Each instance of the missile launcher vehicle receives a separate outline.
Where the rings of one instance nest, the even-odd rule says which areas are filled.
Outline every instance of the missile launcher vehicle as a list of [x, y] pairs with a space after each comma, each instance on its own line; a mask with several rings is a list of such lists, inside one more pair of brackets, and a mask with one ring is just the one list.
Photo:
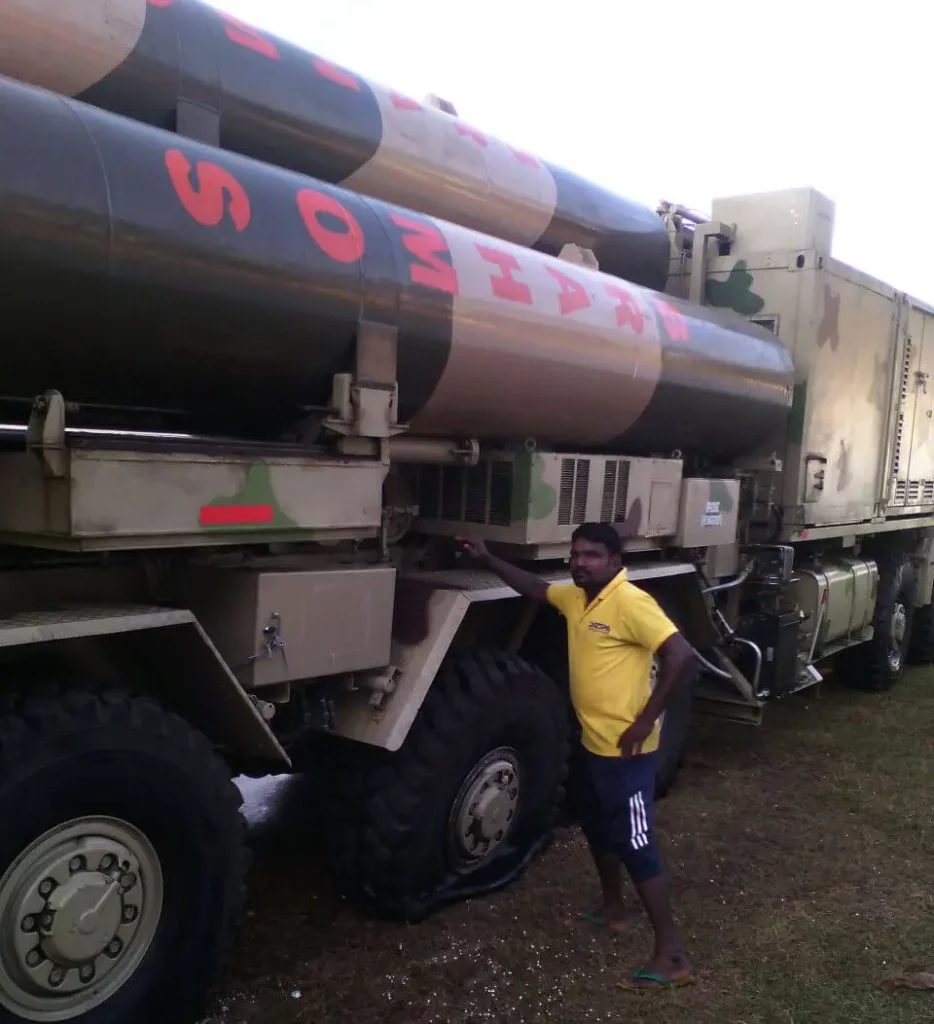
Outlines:
[[562, 805], [574, 724], [566, 695], [566, 646], [560, 620], [461, 558], [454, 536], [468, 532], [550, 581], [567, 580], [570, 534], [585, 520], [612, 523], [621, 534], [628, 578], [658, 598], [697, 654], [663, 715], [658, 794], [673, 785], [697, 713], [756, 726], [772, 702], [819, 684], [831, 668], [850, 686], [881, 692], [897, 684], [909, 662], [934, 661], [934, 390], [934, 310], [832, 257], [833, 202], [810, 188], [714, 200], [709, 217], [670, 202], [645, 209], [465, 124], [447, 103], [416, 102], [193, 0], [6, 0], [0, 8], [0, 342], [5, 353], [0, 407], [0, 1022], [194, 1022], [239, 919], [248, 869], [237, 777], [309, 772], [315, 783], [314, 813], [340, 889], [361, 906], [416, 921], [443, 904], [510, 884], [548, 844]]

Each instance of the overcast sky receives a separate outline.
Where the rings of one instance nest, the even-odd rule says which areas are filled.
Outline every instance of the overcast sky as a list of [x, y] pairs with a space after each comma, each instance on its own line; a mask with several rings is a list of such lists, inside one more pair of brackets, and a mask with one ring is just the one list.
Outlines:
[[934, 146], [929, 125], [934, 76], [930, 58], [934, 3], [894, 0], [883, 4], [837, 0], [784, 0], [780, 5], [724, 0], [632, 3], [622, 0], [473, 0], [469, 3], [422, 0], [213, 0], [214, 5], [370, 78], [419, 98], [431, 91], [453, 102], [466, 122], [652, 206], [663, 197], [708, 211], [712, 197], [812, 184], [836, 202], [835, 256], [929, 302], [934, 302], [934, 267], [930, 258], [926, 206], [930, 200]]

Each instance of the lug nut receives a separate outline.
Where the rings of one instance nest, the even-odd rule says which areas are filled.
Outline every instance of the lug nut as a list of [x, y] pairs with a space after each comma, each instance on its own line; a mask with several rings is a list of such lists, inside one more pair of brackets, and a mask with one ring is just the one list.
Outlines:
[[40, 922], [40, 927], [44, 929], [48, 929], [52, 927], [54, 916], [52, 912], [45, 912], [41, 915]]
[[87, 984], [94, 980], [95, 974], [95, 967], [91, 964], [82, 966], [79, 972], [79, 977], [82, 983]]
[[52, 893], [55, 888], [55, 881], [46, 877], [40, 884], [38, 888], [39, 895], [45, 898], [47, 897]]
[[129, 905], [124, 908], [123, 915], [123, 921], [126, 923], [131, 923], [135, 921], [138, 915], [138, 910], [135, 906]]
[[119, 939], [114, 939], [108, 946], [106, 951], [109, 956], [115, 957], [122, 951], [122, 944]]
[[85, 859], [81, 856], [75, 856], [69, 863], [69, 871], [73, 874], [84, 870], [86, 865]]
[[120, 887], [123, 892], [127, 892], [136, 886], [137, 882], [137, 876], [132, 873], [125, 873], [120, 880]]
[[23, 932], [30, 933], [35, 932], [37, 927], [36, 919], [32, 914], [22, 920], [21, 927]]
[[42, 956], [38, 950], [31, 950], [26, 957], [26, 962], [29, 967], [37, 967], [42, 961]]
[[49, 984], [56, 987], [62, 984], [66, 974], [59, 968], [53, 968], [49, 975]]

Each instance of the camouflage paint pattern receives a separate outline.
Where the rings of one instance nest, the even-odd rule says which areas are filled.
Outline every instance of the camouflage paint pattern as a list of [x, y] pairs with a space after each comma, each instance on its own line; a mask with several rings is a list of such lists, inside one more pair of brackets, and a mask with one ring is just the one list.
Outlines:
[[506, 144], [445, 113], [376, 84], [285, 41], [270, 36], [198, 0], [4, 0], [0, 5], [0, 74], [36, 84], [154, 126], [176, 130], [231, 150], [556, 255], [569, 242], [594, 251], [604, 271], [658, 290], [665, 286], [670, 248], [665, 228], [653, 211]]
[[511, 522], [520, 522], [525, 519], [533, 521], [544, 521], [553, 515], [558, 503], [558, 494], [556, 489], [545, 477], [545, 463], [539, 453], [519, 452], [515, 457], [512, 495]]
[[246, 467], [244, 485], [234, 494], [217, 498], [200, 507], [199, 524], [203, 529], [226, 532], [232, 529], [255, 530], [258, 526], [267, 529], [286, 529], [297, 528], [298, 524], [284, 513], [278, 502], [272, 482], [270, 465], [259, 460]]
[[764, 307], [764, 299], [753, 291], [753, 276], [747, 269], [747, 262], [739, 258], [725, 280], [711, 279], [705, 283], [705, 302], [715, 308], [731, 309], [743, 316], [752, 317], [758, 314]]
[[215, 148], [8, 79], [0, 81], [0, 136], [13, 141], [0, 160], [0, 261], [8, 294], [0, 338], [18, 357], [5, 368], [5, 393], [28, 397], [54, 386], [74, 402], [190, 411], [211, 430], [268, 437], [329, 399], [333, 374], [351, 369], [356, 327], [362, 317], [398, 327], [399, 418], [419, 434], [501, 440], [536, 438], [539, 444], [652, 453], [676, 448], [724, 457], [751, 450], [785, 421], [791, 396], [792, 359], [774, 334], [736, 318], [727, 324], [716, 313], [560, 260]]

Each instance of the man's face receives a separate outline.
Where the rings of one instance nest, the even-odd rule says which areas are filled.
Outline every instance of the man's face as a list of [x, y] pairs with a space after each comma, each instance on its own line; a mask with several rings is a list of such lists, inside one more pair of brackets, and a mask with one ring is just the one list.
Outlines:
[[612, 554], [600, 543], [579, 539], [573, 542], [570, 553], [570, 568], [572, 580], [579, 586], [598, 585], [602, 587], [616, 576], [621, 566], [621, 561], [618, 555]]

